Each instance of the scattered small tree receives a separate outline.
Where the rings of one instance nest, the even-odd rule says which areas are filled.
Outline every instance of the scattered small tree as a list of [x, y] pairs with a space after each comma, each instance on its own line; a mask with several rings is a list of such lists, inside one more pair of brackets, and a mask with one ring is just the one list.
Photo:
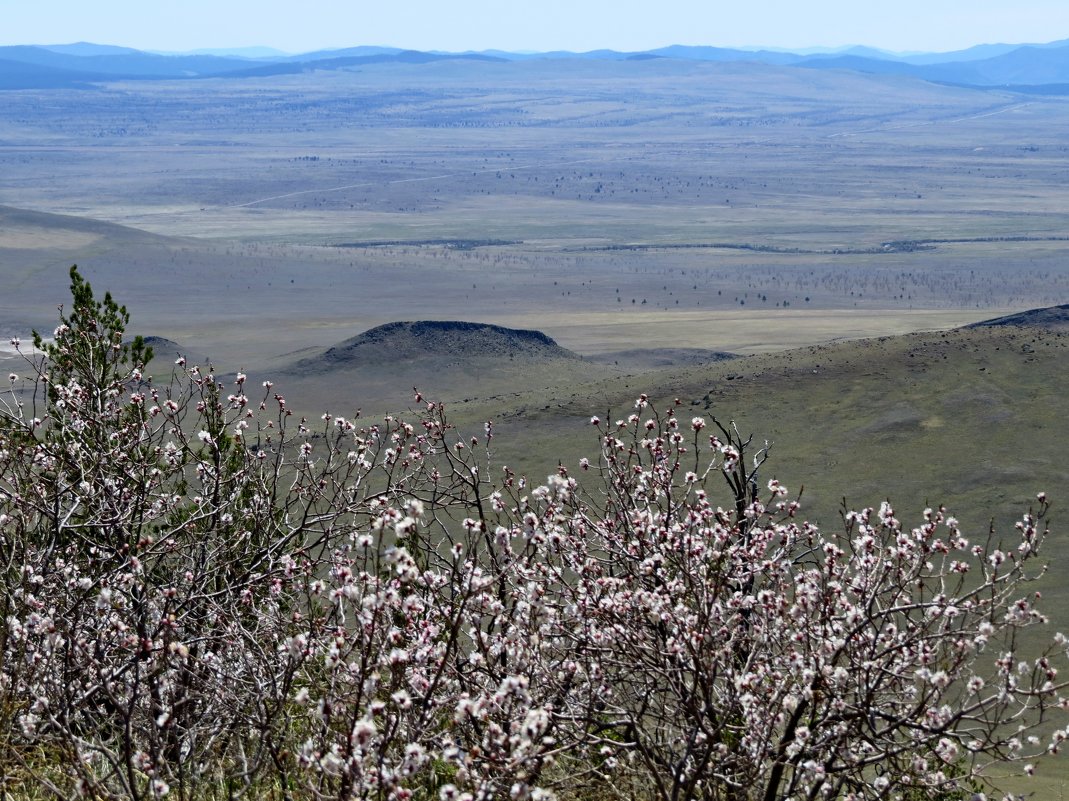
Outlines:
[[392, 416], [375, 423], [327, 415], [317, 424], [295, 419], [269, 381], [254, 399], [242, 373], [224, 383], [207, 367], [178, 362], [162, 384], [148, 377], [145, 343], [123, 339], [129, 316], [108, 295], [101, 301], [72, 269], [73, 305], [49, 341], [35, 335], [26, 378], [14, 374], [0, 413], [0, 792], [29, 796], [42, 787], [57, 798], [459, 799], [584, 795], [713, 800], [955, 798], [995, 761], [1030, 761], [1057, 748], [1067, 733], [1046, 721], [1066, 707], [1056, 666], [1067, 646], [1059, 634], [1051, 651], [1025, 658], [1017, 634], [1045, 621], [1026, 589], [1045, 537], [1045, 497], [1004, 543], [993, 532], [971, 542], [944, 509], [925, 510], [916, 529], [903, 527], [890, 506], [845, 513], [843, 530], [827, 534], [799, 518], [799, 505], [778, 482], [757, 477], [766, 455], [730, 425], [655, 409], [643, 395], [631, 415], [612, 424], [593, 418], [600, 455], [535, 486], [492, 462], [493, 426], [466, 438], [450, 425], [442, 406], [418, 395], [410, 423]]

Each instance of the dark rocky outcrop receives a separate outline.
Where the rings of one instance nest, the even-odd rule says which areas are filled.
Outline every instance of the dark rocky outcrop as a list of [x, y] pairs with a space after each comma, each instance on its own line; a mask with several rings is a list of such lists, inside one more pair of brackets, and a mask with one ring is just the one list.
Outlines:
[[1069, 304], [1035, 309], [970, 324], [967, 328], [999, 327], [1004, 326], [1029, 327], [1052, 331], [1069, 332]]
[[446, 366], [474, 359], [496, 359], [519, 360], [579, 359], [577, 354], [560, 346], [552, 339], [540, 331], [508, 328], [490, 324], [459, 321], [416, 321], [389, 323], [372, 329], [335, 345], [316, 356], [301, 359], [292, 368], [300, 372], [369, 366], [391, 363], [432, 360]]

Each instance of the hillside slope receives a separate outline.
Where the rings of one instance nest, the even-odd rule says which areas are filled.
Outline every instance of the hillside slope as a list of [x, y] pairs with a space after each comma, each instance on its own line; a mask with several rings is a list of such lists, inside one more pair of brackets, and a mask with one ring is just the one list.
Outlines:
[[1069, 466], [1064, 459], [1064, 444], [1069, 437], [1069, 333], [1021, 327], [976, 327], [854, 341], [759, 355], [695, 367], [677, 367], [611, 376], [579, 385], [528, 391], [513, 398], [466, 403], [458, 411], [473, 421], [488, 416], [502, 419], [498, 446], [501, 458], [537, 473], [597, 455], [597, 437], [588, 424], [592, 414], [625, 417], [639, 393], [647, 393], [662, 410], [679, 399], [678, 416], [713, 415], [772, 445], [767, 478], [778, 477], [794, 489], [805, 486], [805, 513], [825, 525], [835, 525], [843, 496], [851, 506], [877, 504], [887, 497], [912, 515], [928, 504], [943, 503], [979, 531], [993, 519], [1003, 526], [1015, 519], [1038, 490], [1046, 491], [1061, 504], [1069, 504]]

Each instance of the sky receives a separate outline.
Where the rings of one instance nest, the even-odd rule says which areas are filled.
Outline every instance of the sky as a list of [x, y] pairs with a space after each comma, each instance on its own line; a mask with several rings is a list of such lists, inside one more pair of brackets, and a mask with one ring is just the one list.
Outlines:
[[644, 50], [672, 44], [793, 48], [865, 45], [895, 51], [951, 51], [983, 43], [1042, 43], [1069, 37], [1069, 0], [348, 0], [10, 0], [0, 0], [0, 44], [60, 44], [83, 41], [165, 51], [266, 46], [293, 53], [361, 45], [374, 45], [455, 51], [491, 49], [522, 50]]

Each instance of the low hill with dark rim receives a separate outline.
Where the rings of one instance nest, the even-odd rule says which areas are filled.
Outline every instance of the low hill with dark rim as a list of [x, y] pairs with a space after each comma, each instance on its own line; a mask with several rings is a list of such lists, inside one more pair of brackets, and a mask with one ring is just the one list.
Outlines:
[[467, 403], [480, 399], [513, 397], [530, 387], [546, 387], [557, 393], [576, 388], [590, 381], [621, 373], [621, 368], [594, 363], [565, 348], [540, 331], [508, 328], [491, 324], [460, 321], [409, 321], [384, 324], [320, 351], [304, 350], [294, 354], [289, 366], [272, 371], [286, 389], [291, 408], [307, 411], [322, 410], [323, 398], [331, 398], [336, 410], [357, 399], [361, 409], [395, 409], [411, 400], [406, 387], [433, 388], [436, 400]]
[[433, 361], [443, 367], [462, 364], [467, 361], [488, 359], [534, 361], [557, 360], [579, 360], [579, 355], [560, 346], [541, 331], [514, 329], [489, 324], [459, 321], [388, 322], [329, 348], [319, 355], [300, 359], [291, 369], [298, 372], [311, 372], [344, 368], [357, 368], [409, 362]]
[[158, 372], [162, 369], [174, 363], [179, 358], [185, 359], [187, 365], [207, 365], [212, 362], [206, 354], [191, 349], [170, 339], [156, 335], [143, 335], [144, 344], [151, 348], [153, 353], [152, 367], [154, 372]]
[[1039, 308], [979, 322], [971, 324], [966, 328], [985, 328], [1011, 326], [1036, 328], [1050, 331], [1069, 332], [1069, 304], [1050, 307]]

